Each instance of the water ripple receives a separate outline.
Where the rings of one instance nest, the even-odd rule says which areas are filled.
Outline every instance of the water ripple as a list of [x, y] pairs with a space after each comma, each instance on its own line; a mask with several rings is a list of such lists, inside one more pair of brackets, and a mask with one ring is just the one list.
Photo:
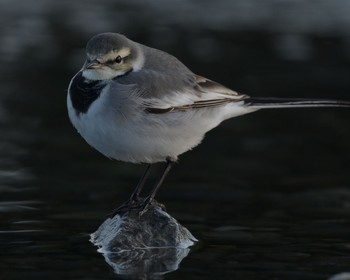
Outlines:
[[8, 201], [0, 202], [0, 212], [10, 212], [14, 211], [31, 210], [38, 210], [38, 208], [31, 205], [37, 205], [42, 203], [39, 201], [31, 201], [27, 200], [29, 201]]

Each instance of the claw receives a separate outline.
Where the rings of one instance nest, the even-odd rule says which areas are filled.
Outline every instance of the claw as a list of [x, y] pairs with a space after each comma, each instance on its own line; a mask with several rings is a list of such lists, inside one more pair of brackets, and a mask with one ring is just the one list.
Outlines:
[[145, 213], [148, 211], [149, 207], [152, 203], [153, 202], [153, 198], [149, 197], [147, 197], [143, 203], [142, 206], [141, 210], [142, 209], [139, 213], [139, 217], [140, 217]]
[[137, 205], [138, 207], [140, 200], [138, 199], [140, 198], [135, 196], [131, 198], [125, 202], [120, 206], [112, 211], [107, 217], [112, 219], [115, 215], [126, 212], [134, 208], [137, 209]]

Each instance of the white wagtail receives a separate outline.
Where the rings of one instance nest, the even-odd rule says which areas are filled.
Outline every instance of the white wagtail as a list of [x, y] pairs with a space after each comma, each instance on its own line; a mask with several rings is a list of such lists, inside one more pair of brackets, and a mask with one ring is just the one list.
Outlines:
[[350, 107], [350, 101], [267, 98], [255, 98], [238, 93], [204, 77], [195, 74], [176, 58], [168, 53], [137, 43], [118, 33], [102, 33], [91, 38], [86, 47], [86, 61], [82, 68], [71, 80], [68, 92], [67, 103], [70, 120], [81, 135], [90, 145], [109, 158], [132, 163], [147, 163], [148, 167], [127, 203], [126, 206], [138, 205], [140, 192], [150, 172], [151, 164], [159, 162], [167, 162], [165, 170], [147, 198], [142, 203], [142, 210], [151, 202], [170, 169], [177, 160], [178, 156], [198, 145], [208, 131], [220, 124], [224, 120], [265, 108], [314, 107]]

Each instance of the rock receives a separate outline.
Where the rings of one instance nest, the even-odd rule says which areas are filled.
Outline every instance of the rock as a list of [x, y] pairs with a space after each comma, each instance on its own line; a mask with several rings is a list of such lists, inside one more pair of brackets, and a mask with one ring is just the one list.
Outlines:
[[124, 209], [118, 212], [114, 217], [106, 219], [96, 232], [91, 235], [91, 242], [100, 248], [97, 250], [103, 254], [108, 264], [112, 266], [115, 272], [120, 275], [140, 276], [146, 273], [154, 276], [176, 270], [183, 258], [187, 256], [189, 249], [197, 240], [187, 229], [180, 224], [163, 209], [162, 205], [154, 201], [149, 206], [147, 210], [140, 216], [140, 210], [134, 209]]

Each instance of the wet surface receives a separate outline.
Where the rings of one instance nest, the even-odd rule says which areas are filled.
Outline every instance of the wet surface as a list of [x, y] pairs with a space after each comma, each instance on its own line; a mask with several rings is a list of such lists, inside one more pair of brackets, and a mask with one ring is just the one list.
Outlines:
[[[349, 5], [347, 1], [317, 1], [317, 8], [308, 1], [215, 1], [214, 7], [211, 1], [146, 2], [142, 1], [2, 1], [0, 13], [2, 21], [0, 55], [1, 64], [0, 107], [0, 279], [120, 279], [89, 240], [89, 235], [97, 229], [110, 211], [126, 200], [145, 167], [108, 160], [89, 147], [70, 126], [65, 108], [66, 90], [70, 79], [83, 63], [83, 48], [88, 38], [98, 32], [111, 31], [122, 32], [135, 40], [167, 51], [177, 56], [196, 72], [241, 92], [256, 96], [333, 98], [350, 100]], [[336, 274], [350, 270], [350, 160], [350, 111], [346, 109], [298, 109], [264, 111], [227, 121], [210, 133], [198, 148], [182, 156], [159, 193], [158, 200], [166, 205], [167, 211], [189, 230], [199, 241], [181, 262], [178, 269], [154, 279], [326, 279]]]

